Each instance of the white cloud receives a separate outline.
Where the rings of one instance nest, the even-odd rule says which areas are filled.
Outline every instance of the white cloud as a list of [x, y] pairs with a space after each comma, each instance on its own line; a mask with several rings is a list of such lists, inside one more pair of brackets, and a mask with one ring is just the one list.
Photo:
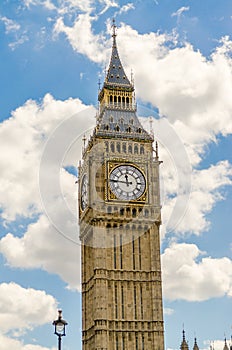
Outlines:
[[106, 11], [112, 7], [117, 7], [115, 8], [119, 7], [118, 3], [116, 1], [112, 0], [100, 0], [98, 1], [104, 5], [104, 7], [103, 9], [100, 13], [100, 15], [104, 14]]
[[57, 303], [53, 296], [47, 294], [43, 291], [37, 290], [30, 288], [26, 289], [15, 283], [11, 282], [12, 283], [4, 283], [0, 284], [0, 307], [1, 311], [0, 315], [1, 331], [3, 333], [14, 330], [22, 331], [32, 329], [37, 326], [50, 322], [57, 311]]
[[135, 7], [133, 3], [128, 3], [126, 4], [120, 8], [119, 14], [125, 13], [131, 10], [135, 9]]
[[21, 28], [20, 24], [19, 24], [15, 21], [4, 16], [2, 16], [1, 18], [0, 16], [0, 21], [2, 21], [5, 25], [6, 30], [6, 34], [11, 34], [11, 37], [13, 34], [14, 41], [9, 43], [9, 47], [13, 50], [15, 50], [16, 47], [23, 44], [24, 42], [28, 41], [28, 37], [26, 33], [26, 31], [22, 31]]
[[[232, 166], [226, 161], [222, 161], [217, 164], [211, 166], [207, 169], [199, 170], [193, 170], [191, 178], [191, 191], [186, 208], [180, 208], [181, 212], [179, 214], [180, 219], [177, 226], [175, 228], [176, 233], [183, 234], [189, 232], [198, 235], [209, 229], [210, 223], [206, 216], [209, 214], [218, 201], [225, 199], [221, 193], [221, 188], [227, 185], [232, 185]], [[164, 221], [164, 225], [168, 225], [168, 227], [163, 228], [168, 230], [173, 229], [165, 222], [171, 214], [176, 198], [169, 198], [169, 194], [172, 194], [169, 187], [170, 192], [166, 194], [166, 197], [162, 212]], [[177, 197], [182, 195], [177, 193]], [[179, 179], [180, 182], [183, 179]], [[165, 183], [165, 178], [163, 182]]]
[[214, 259], [210, 257], [200, 258], [203, 253], [199, 250], [197, 246], [193, 244], [173, 244], [165, 250], [162, 256], [162, 264], [164, 297], [171, 300], [177, 299], [181, 299], [189, 301], [201, 301], [216, 297], [221, 297], [230, 293], [232, 285], [232, 261], [228, 258]]
[[65, 25], [63, 19], [60, 17], [56, 22], [54, 29], [54, 34], [57, 35], [61, 33], [65, 33], [68, 39], [74, 50], [80, 53], [85, 55], [93, 61], [100, 63], [105, 60], [105, 44], [104, 37], [100, 34], [94, 35], [92, 28], [92, 22], [96, 19], [87, 13], [83, 14], [80, 14], [75, 22], [74, 26], [70, 27]]
[[[5, 221], [6, 228], [8, 222], [16, 220], [21, 216], [26, 218], [36, 215], [35, 221], [28, 226], [22, 238], [14, 237], [10, 232], [0, 241], [0, 250], [10, 266], [21, 268], [40, 268], [55, 274], [58, 270], [62, 279], [67, 282], [69, 288], [79, 288], [80, 271], [75, 270], [80, 267], [79, 259], [80, 255], [78, 242], [78, 235], [76, 211], [77, 186], [75, 182], [75, 177], [63, 169], [69, 165], [77, 166], [78, 161], [81, 157], [82, 140], [83, 132], [88, 133], [93, 125], [96, 111], [92, 108], [87, 108], [77, 99], [70, 99], [66, 101], [56, 101], [49, 93], [39, 104], [31, 100], [21, 107], [14, 111], [11, 118], [0, 124], [1, 146], [2, 151], [0, 156], [1, 172], [1, 196], [2, 217]], [[63, 261], [58, 257], [62, 255], [67, 257]], [[43, 241], [47, 241], [46, 248]]]
[[92, 13], [98, 6], [102, 7], [101, 12], [100, 10], [100, 15], [104, 13], [109, 9], [113, 7], [119, 7], [118, 3], [116, 1], [112, 0], [96, 0], [98, 1], [92, 0], [67, 0], [58, 2], [51, 0], [23, 0], [24, 4], [26, 8], [30, 8], [32, 6], [41, 6], [50, 11], [56, 11], [56, 13], [63, 16], [67, 15], [68, 16], [73, 13], [82, 12], [80, 13], [88, 14]]
[[180, 8], [175, 12], [170, 15], [173, 17], [177, 16], [176, 17], [180, 18], [181, 15], [185, 12], [189, 11], [190, 7], [188, 6], [189, 7], [184, 7], [184, 6]]
[[[59, 206], [59, 202], [54, 202], [54, 208], [56, 211], [56, 223], [62, 220], [66, 230], [65, 235], [61, 232], [58, 231], [45, 215], [42, 215], [37, 222], [30, 224], [27, 230], [22, 238], [16, 237], [9, 233], [0, 240], [0, 251], [4, 256], [8, 264], [12, 267], [32, 269], [33, 268], [39, 268], [49, 272], [57, 274], [67, 283], [69, 288], [80, 290], [80, 246], [78, 243], [78, 237], [77, 220], [73, 219], [73, 222], [64, 223], [67, 219], [62, 212], [62, 205], [55, 209], [55, 206]], [[43, 244], [46, 240], [46, 245]]]
[[9, 34], [11, 32], [17, 32], [21, 28], [19, 24], [15, 21], [4, 16], [2, 16], [1, 18], [0, 16], [0, 20], [5, 24], [6, 32], [6, 34]]
[[[177, 39], [162, 35], [158, 35], [153, 33], [141, 35], [127, 26], [123, 26], [118, 31], [118, 40], [123, 63], [128, 67], [132, 67], [135, 74], [136, 91], [138, 96], [144, 100], [149, 102], [158, 107], [160, 114], [166, 116], [186, 143], [202, 144], [214, 140], [215, 135], [222, 133], [224, 136], [232, 132], [232, 122], [231, 118], [232, 108], [232, 102], [230, 97], [232, 92], [231, 65], [231, 60], [228, 56], [228, 51], [230, 47], [230, 42], [222, 43], [219, 49], [215, 50], [210, 60], [203, 56], [199, 51], [195, 51], [191, 45], [187, 44], [183, 47], [179, 47], [169, 48], [167, 45], [170, 40], [173, 42]], [[138, 51], [144, 53], [140, 56], [140, 60], [133, 60]], [[185, 129], [181, 133], [181, 128], [184, 124]]]
[[56, 348], [49, 348], [38, 345], [32, 344], [25, 344], [22, 342], [16, 339], [8, 337], [4, 335], [0, 334], [0, 336], [1, 350], [7, 350], [11, 349], [18, 350], [56, 350]]
[[[41, 104], [37, 104], [35, 101], [29, 100], [25, 104], [14, 111], [11, 118], [0, 124], [0, 142], [2, 151], [0, 157], [1, 180], [0, 181], [0, 204], [3, 209], [2, 217], [7, 220], [15, 220], [16, 216], [23, 216], [28, 217], [41, 212], [41, 206], [38, 182], [40, 160], [42, 155], [43, 148], [51, 132], [57, 125], [86, 108], [78, 99], [71, 99], [64, 101], [55, 101], [51, 95], [47, 94], [41, 102]], [[79, 131], [85, 130], [85, 125], [88, 125], [89, 121], [85, 124], [81, 124], [81, 115], [80, 122]]]
[[169, 316], [173, 314], [174, 312], [174, 310], [170, 308], [164, 308], [164, 315], [169, 315]]

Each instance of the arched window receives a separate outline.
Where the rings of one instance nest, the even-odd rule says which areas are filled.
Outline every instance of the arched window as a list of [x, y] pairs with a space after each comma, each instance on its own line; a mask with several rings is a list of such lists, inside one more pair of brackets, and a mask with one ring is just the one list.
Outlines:
[[126, 97], [126, 103], [129, 104], [129, 97]]
[[132, 217], [136, 217], [136, 214], [137, 212], [135, 208], [133, 208], [132, 211]]
[[121, 96], [118, 96], [118, 103], [121, 103]]
[[117, 143], [117, 152], [120, 152], [121, 150], [120, 143]]
[[122, 148], [123, 152], [126, 153], [126, 143], [123, 143]]
[[138, 154], [138, 145], [135, 145], [134, 148], [134, 153], [137, 154]]
[[113, 141], [111, 144], [111, 151], [114, 152], [115, 151], [115, 147]]
[[132, 153], [132, 146], [131, 143], [128, 147], [128, 153]]
[[144, 146], [141, 145], [140, 148], [140, 154], [144, 154]]
[[131, 128], [129, 126], [126, 130], [127, 132], [131, 132]]
[[106, 140], [105, 144], [106, 152], [110, 151], [109, 150], [109, 144]]
[[115, 127], [116, 132], [117, 131], [120, 131], [120, 129], [118, 125]]
[[113, 98], [111, 94], [110, 96], [110, 102], [112, 103], [113, 102]]
[[120, 211], [120, 215], [124, 215], [124, 208], [121, 208]]
[[117, 100], [117, 96], [114, 96], [114, 101], [116, 104]]

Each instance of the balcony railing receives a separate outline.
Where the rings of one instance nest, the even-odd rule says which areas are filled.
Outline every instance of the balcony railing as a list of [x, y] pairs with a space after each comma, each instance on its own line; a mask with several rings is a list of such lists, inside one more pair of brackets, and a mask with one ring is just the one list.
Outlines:
[[135, 111], [137, 110], [137, 106], [136, 103], [117, 102], [116, 102], [111, 102], [107, 103], [104, 103], [100, 105], [100, 113], [105, 109], [107, 108], [112, 109], [122, 110], [131, 111]]

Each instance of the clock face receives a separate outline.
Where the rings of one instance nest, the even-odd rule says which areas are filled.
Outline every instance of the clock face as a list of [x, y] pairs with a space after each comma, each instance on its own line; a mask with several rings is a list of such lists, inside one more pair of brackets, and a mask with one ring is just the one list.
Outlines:
[[87, 186], [88, 188], [87, 180], [87, 176], [86, 174], [82, 177], [81, 186], [81, 207], [82, 211], [83, 209], [84, 211], [87, 206], [88, 198], [88, 190]]
[[109, 185], [110, 189], [118, 199], [125, 200], [134, 200], [138, 199], [142, 196], [145, 191], [146, 187], [146, 181], [144, 176], [142, 172], [136, 167], [132, 165], [127, 164], [123, 164], [115, 167], [110, 173], [109, 178]]

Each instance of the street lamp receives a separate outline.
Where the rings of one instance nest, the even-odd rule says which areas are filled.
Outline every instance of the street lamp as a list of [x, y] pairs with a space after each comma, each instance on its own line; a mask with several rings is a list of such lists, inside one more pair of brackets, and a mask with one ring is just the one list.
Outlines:
[[64, 320], [62, 318], [62, 310], [58, 310], [58, 319], [54, 321], [53, 322], [54, 327], [55, 325], [55, 330], [54, 335], [55, 333], [58, 337], [58, 350], [61, 350], [61, 338], [66, 335], [65, 332], [65, 327], [68, 323]]

